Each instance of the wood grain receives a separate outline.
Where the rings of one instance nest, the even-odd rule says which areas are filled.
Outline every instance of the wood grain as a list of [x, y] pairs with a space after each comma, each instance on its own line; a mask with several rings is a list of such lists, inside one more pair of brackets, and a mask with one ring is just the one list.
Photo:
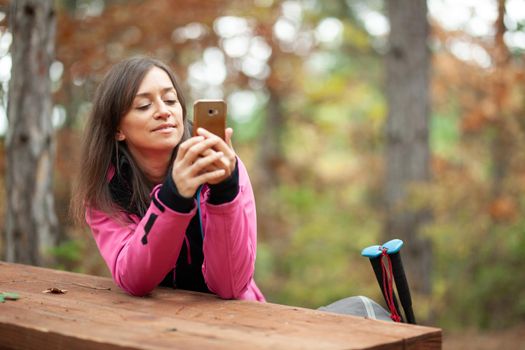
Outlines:
[[[119, 289], [110, 279], [25, 265], [0, 262], [0, 292], [17, 292], [21, 299], [0, 304], [0, 348], [9, 349], [166, 349], [229, 349], [233, 347], [251, 349], [441, 349], [442, 330], [436, 328], [399, 324], [276, 304], [231, 300], [222, 300], [213, 295], [157, 287], [150, 295], [142, 298], [130, 296]], [[68, 290], [65, 294], [41, 293], [48, 288], [58, 288]]]

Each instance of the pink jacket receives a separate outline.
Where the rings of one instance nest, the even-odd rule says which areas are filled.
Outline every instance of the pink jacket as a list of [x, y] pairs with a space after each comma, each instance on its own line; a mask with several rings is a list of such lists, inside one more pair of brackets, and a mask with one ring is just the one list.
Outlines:
[[[123, 211], [114, 216], [93, 208], [88, 208], [86, 212], [86, 220], [91, 229], [100, 252], [112, 274], [114, 281], [123, 289], [132, 295], [144, 296], [156, 288], [166, 275], [176, 264], [185, 236], [186, 228], [197, 211], [197, 205], [188, 213], [179, 213], [164, 205], [158, 198], [159, 185], [152, 192], [162, 207], [160, 208], [152, 202], [143, 218]], [[237, 299], [265, 301], [264, 297], [253, 280], [256, 251], [256, 213], [254, 196], [247, 172], [242, 162], [238, 158], [239, 178], [239, 192], [233, 201], [219, 205], [213, 205], [206, 202], [210, 191], [205, 185], [201, 194], [201, 219], [205, 237], [203, 244], [204, 262], [202, 266], [203, 275], [209, 290], [225, 299]], [[152, 214], [158, 215], [148, 234], [148, 244], [142, 244], [141, 239], [144, 234], [144, 226]]]

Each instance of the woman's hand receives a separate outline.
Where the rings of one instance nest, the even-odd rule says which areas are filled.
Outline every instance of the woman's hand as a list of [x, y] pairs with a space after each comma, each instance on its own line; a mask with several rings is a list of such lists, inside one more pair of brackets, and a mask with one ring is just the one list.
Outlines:
[[229, 177], [235, 169], [237, 158], [232, 146], [231, 139], [233, 131], [230, 127], [225, 130], [226, 141], [202, 128], [197, 129], [198, 136], [193, 137], [180, 144], [177, 153], [171, 175], [179, 193], [184, 197], [192, 198], [199, 186], [205, 183], [213, 184], [217, 184], [223, 181]]
[[205, 170], [213, 172], [219, 170], [224, 170], [224, 174], [209, 180], [207, 183], [212, 184], [217, 184], [223, 181], [229, 177], [235, 169], [237, 159], [235, 151], [233, 149], [231, 140], [234, 129], [228, 128], [225, 131], [225, 140], [223, 140], [219, 137], [203, 128], [199, 128], [197, 131], [198, 135], [203, 137], [207, 140], [213, 140], [213, 147], [205, 151], [203, 155], [208, 156], [218, 153], [223, 154], [209, 167]]
[[216, 145], [220, 143], [226, 144], [223, 140], [218, 137], [195, 136], [187, 140], [180, 144], [178, 150], [174, 163], [171, 176], [180, 195], [187, 198], [192, 198], [199, 186], [205, 183], [217, 183], [228, 176], [226, 170], [226, 166], [213, 166], [216, 164], [223, 164], [224, 153], [219, 150], [214, 152], [213, 147], [224, 149], [223, 145]]

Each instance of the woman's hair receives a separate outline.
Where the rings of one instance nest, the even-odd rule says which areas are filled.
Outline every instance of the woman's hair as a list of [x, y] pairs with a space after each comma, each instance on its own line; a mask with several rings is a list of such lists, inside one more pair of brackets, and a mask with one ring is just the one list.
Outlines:
[[123, 61], [113, 66], [106, 75], [96, 90], [90, 115], [86, 126], [82, 144], [78, 176], [71, 207], [72, 214], [77, 222], [84, 222], [85, 208], [90, 207], [110, 213], [115, 211], [117, 206], [110, 193], [108, 171], [113, 167], [117, 175], [124, 157], [130, 168], [130, 177], [127, 181], [131, 190], [131, 202], [129, 206], [143, 215], [149, 206], [149, 195], [152, 185], [138, 166], [129, 152], [124, 142], [117, 142], [115, 137], [121, 120], [131, 108], [140, 85], [147, 72], [153, 67], [157, 67], [165, 71], [169, 76], [178, 95], [178, 99], [182, 106], [183, 114], [184, 131], [181, 142], [190, 137], [190, 123], [187, 118], [184, 97], [173, 72], [167, 65], [155, 59], [147, 57], [135, 57]]

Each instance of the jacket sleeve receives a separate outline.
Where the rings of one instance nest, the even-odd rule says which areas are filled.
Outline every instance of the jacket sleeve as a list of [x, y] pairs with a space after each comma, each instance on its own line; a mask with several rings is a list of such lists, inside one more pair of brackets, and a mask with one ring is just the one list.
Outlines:
[[176, 264], [188, 225], [196, 210], [195, 206], [189, 213], [180, 213], [158, 203], [158, 188], [152, 194], [157, 197], [152, 202], [147, 212], [139, 222], [131, 222], [125, 213], [121, 212], [115, 216], [93, 208], [88, 208], [86, 212], [86, 220], [91, 229], [98, 248], [108, 267], [116, 284], [132, 295], [141, 296], [148, 294], [161, 282], [166, 275]]
[[204, 202], [202, 216], [205, 237], [203, 246], [204, 252], [203, 274], [209, 289], [220, 297], [226, 299], [243, 299], [249, 288], [252, 288], [256, 253], [257, 230], [255, 201], [251, 184], [246, 169], [238, 157], [239, 179], [239, 190], [237, 195], [231, 202], [215, 205]]

